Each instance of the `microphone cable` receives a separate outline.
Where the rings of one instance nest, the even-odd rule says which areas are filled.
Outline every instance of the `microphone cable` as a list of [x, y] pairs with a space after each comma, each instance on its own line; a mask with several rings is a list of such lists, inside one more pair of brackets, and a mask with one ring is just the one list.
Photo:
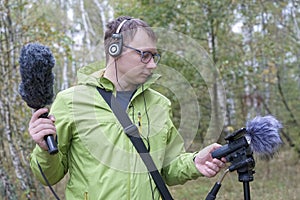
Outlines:
[[[144, 93], [144, 84], [142, 84], [142, 93], [144, 104], [144, 110], [146, 115], [147, 121], [147, 134], [146, 139], [148, 146], [147, 151], [148, 149], [149, 154], [150, 152], [150, 143], [149, 139], [150, 131], [150, 121], [147, 109], [147, 105], [146, 100]], [[152, 196], [152, 199], [154, 200], [154, 192], [150, 173], [148, 172], [149, 179], [151, 192]]]
[[48, 180], [41, 167], [38, 161], [36, 159], [37, 164], [41, 174], [47, 185], [50, 189], [50, 190], [54, 196], [55, 196], [56, 200], [60, 200], [60, 199], [56, 193], [55, 192]]

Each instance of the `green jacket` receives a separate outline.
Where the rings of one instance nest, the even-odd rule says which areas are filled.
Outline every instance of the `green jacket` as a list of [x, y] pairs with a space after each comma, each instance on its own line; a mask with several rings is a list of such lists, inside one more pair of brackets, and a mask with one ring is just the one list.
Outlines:
[[[102, 76], [104, 70], [97, 71], [102, 67], [95, 63], [78, 70], [78, 85], [65, 90], [58, 93], [50, 112], [56, 119], [55, 123], [57, 131], [59, 153], [55, 155], [50, 155], [38, 146], [33, 151], [31, 155], [31, 167], [36, 177], [44, 184], [46, 184], [37, 166], [37, 160], [42, 168], [44, 173], [51, 184], [57, 184], [69, 171], [69, 178], [66, 189], [66, 199], [71, 200], [83, 199], [100, 200], [106, 199], [111, 200], [120, 199], [152, 199], [152, 195], [159, 200], [159, 193], [144, 164], [129, 139], [124, 133], [122, 127], [96, 88], [100, 87], [115, 92], [113, 84], [107, 79]], [[142, 114], [140, 122], [141, 134], [146, 145], [150, 147], [150, 153], [165, 181], [169, 185], [182, 184], [201, 175], [196, 168], [193, 161], [195, 153], [185, 153], [182, 137], [178, 133], [171, 120], [170, 100], [149, 87], [159, 76], [154, 74], [143, 86], [138, 88], [131, 100], [127, 109], [128, 114], [134, 123], [138, 124], [138, 113]]]

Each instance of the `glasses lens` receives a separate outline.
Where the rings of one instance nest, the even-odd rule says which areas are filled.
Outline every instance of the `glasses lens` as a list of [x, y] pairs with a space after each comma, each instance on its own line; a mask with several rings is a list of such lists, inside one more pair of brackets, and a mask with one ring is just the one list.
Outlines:
[[158, 64], [158, 63], [160, 59], [160, 55], [159, 54], [155, 54], [153, 57], [155, 63]]
[[152, 57], [152, 53], [148, 52], [143, 52], [141, 56], [141, 59], [143, 63], [147, 63], [150, 62], [150, 61]]
[[141, 56], [141, 61], [146, 64], [149, 63], [152, 58], [153, 58], [155, 63], [157, 64], [158, 63], [160, 59], [160, 55], [158, 54], [153, 54], [150, 52], [143, 52]]

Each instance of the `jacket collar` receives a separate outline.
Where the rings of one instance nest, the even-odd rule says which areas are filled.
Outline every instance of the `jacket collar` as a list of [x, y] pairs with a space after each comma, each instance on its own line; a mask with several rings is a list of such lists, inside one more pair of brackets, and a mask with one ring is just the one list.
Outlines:
[[[113, 83], [108, 79], [103, 76], [105, 71], [104, 64], [100, 62], [95, 62], [97, 63], [92, 63], [86, 66], [79, 69], [78, 72], [77, 76], [78, 80], [78, 84], [83, 85], [88, 85], [102, 88], [108, 91], [112, 91], [114, 93], [116, 92]], [[136, 96], [141, 93], [145, 90], [147, 89], [160, 78], [160, 74], [153, 74], [144, 84], [139, 86], [134, 96]]]

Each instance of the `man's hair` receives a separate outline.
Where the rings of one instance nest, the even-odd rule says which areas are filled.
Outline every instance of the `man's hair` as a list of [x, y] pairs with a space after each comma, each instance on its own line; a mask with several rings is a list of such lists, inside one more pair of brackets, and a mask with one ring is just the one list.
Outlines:
[[131, 42], [133, 39], [138, 29], [141, 29], [145, 31], [149, 37], [155, 41], [157, 40], [156, 36], [154, 32], [150, 26], [144, 21], [140, 19], [135, 18], [128, 16], [122, 16], [112, 21], [107, 23], [106, 28], [104, 39], [104, 45], [106, 57], [106, 61], [108, 61], [109, 55], [108, 51], [109, 47], [112, 43], [114, 40], [112, 37], [113, 34], [115, 34], [118, 27], [124, 20], [127, 20], [123, 25], [119, 31], [119, 33], [123, 35], [123, 41], [125, 44]]

